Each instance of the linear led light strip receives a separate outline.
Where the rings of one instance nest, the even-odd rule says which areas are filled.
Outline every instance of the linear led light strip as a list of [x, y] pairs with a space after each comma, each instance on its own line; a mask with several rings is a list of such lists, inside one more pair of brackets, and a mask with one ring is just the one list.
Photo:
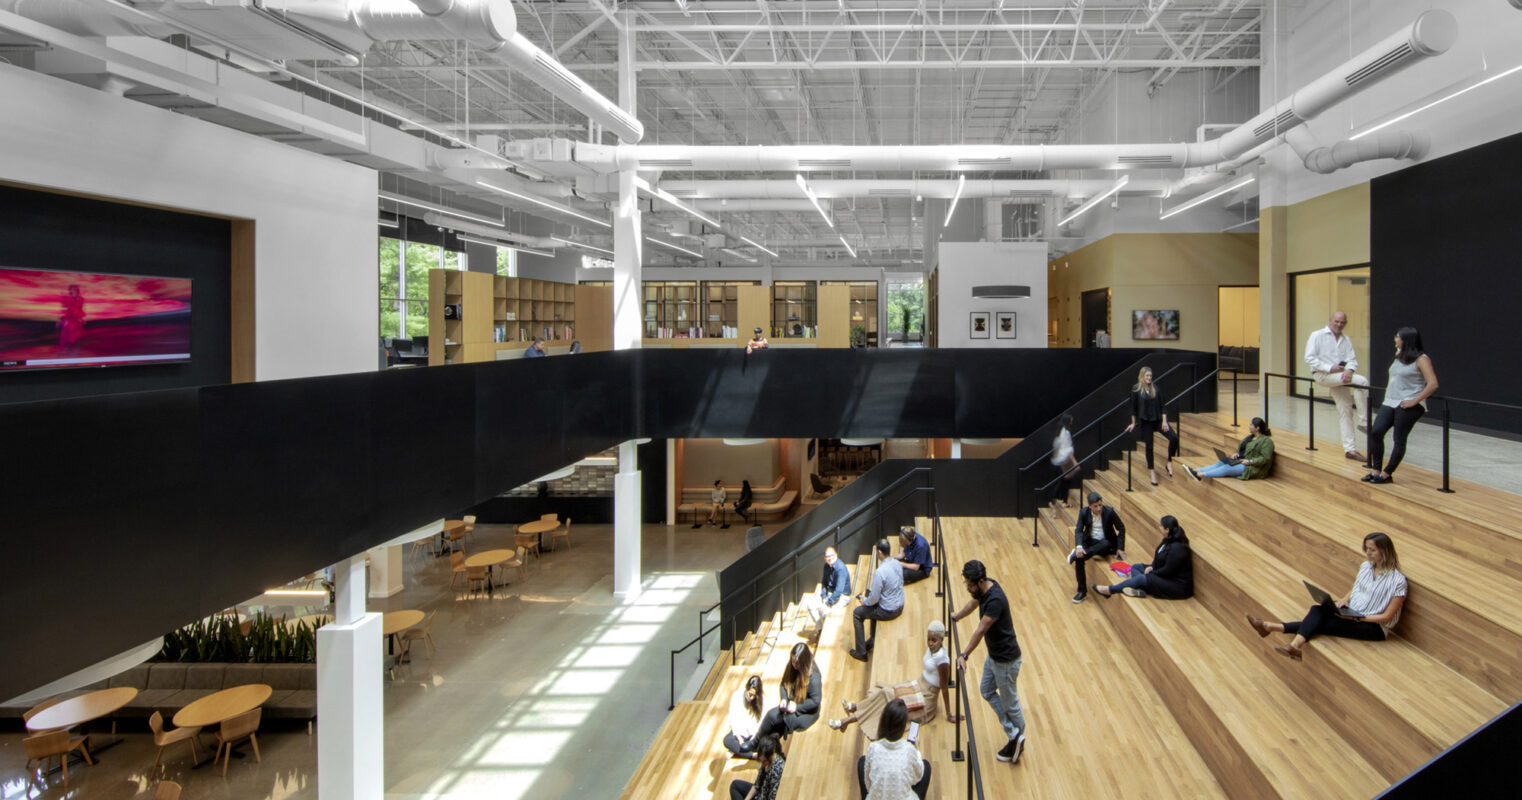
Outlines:
[[1058, 224], [1060, 226], [1068, 224], [1090, 210], [1097, 206], [1106, 199], [1113, 195], [1129, 183], [1129, 175], [1122, 177], [1107, 190], [1090, 198], [1072, 212], [1061, 219]]
[[965, 174], [958, 177], [958, 183], [943, 223], [943, 227], [948, 226], [951, 220], [957, 204], [965, 186]]
[[1356, 140], [1402, 121], [1447, 101], [1460, 96], [1468, 92], [1522, 70], [1522, 65], [1518, 65], [1488, 77], [1471, 79], [1473, 82], [1466, 86], [1452, 90], [1440, 97], [1424, 104], [1410, 111], [1401, 114], [1350, 136], [1348, 140]]
[[1165, 219], [1188, 210], [1247, 185], [1255, 180], [1255, 176], [1250, 175], [1240, 180], [1209, 192], [1174, 208], [1161, 213], [1159, 220]]
[[433, 211], [437, 213], [458, 218], [501, 227], [505, 221], [499, 218], [495, 219], [484, 216], [461, 211], [437, 204], [415, 200], [390, 193], [383, 192], [377, 195], [380, 199], [407, 206]]
[[856, 252], [847, 241], [843, 235], [839, 237], [842, 244], [843, 244], [852, 258], [856, 258]]
[[779, 254], [762, 245], [747, 237], [742, 236], [740, 240], [750, 245], [775, 258], [780, 257]]
[[506, 189], [478, 179], [474, 182], [481, 187], [511, 197], [538, 205], [547, 209], [608, 228], [612, 227], [611, 223], [590, 216], [570, 208], [538, 198]]
[[721, 224], [717, 221], [678, 199], [665, 190], [651, 185], [644, 178], [635, 177], [635, 187], [660, 199], [670, 205], [716, 228], [722, 228]]
[[576, 242], [559, 237], [549, 237], [554, 241], [564, 244], [570, 247], [583, 249], [605, 254], [612, 257], [616, 254], [613, 251], [583, 243]]
[[721, 252], [727, 253], [750, 263], [757, 263], [757, 259], [733, 249], [729, 248], [721, 248]]
[[795, 175], [795, 182], [800, 188], [811, 202], [818, 212], [833, 230], [835, 224], [823, 208], [817, 196], [813, 193], [804, 177], [800, 172]]
[[672, 243], [657, 239], [653, 237], [646, 236], [645, 238], [652, 243], [664, 247], [684, 253], [699, 258], [703, 258], [702, 254], [688, 249]]
[[486, 245], [542, 257], [554, 257], [555, 253], [544, 251], [536, 250], [517, 245], [505, 243], [500, 241], [477, 237], [456, 232], [456, 236], [463, 241]]

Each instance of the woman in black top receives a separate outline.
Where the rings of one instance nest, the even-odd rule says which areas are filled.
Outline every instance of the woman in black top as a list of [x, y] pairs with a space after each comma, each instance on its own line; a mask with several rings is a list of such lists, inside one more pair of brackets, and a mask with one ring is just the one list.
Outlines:
[[1180, 599], [1191, 597], [1193, 593], [1192, 558], [1187, 537], [1175, 517], [1169, 514], [1160, 520], [1160, 527], [1164, 537], [1155, 552], [1151, 566], [1133, 565], [1128, 579], [1110, 586], [1093, 585], [1092, 589], [1102, 597], [1108, 598], [1118, 591], [1132, 597], [1156, 596], [1161, 598]]
[[1153, 383], [1153, 373], [1150, 367], [1142, 367], [1139, 373], [1138, 382], [1131, 393], [1132, 419], [1125, 431], [1130, 432], [1135, 431], [1138, 439], [1144, 442], [1146, 459], [1152, 485], [1158, 485], [1158, 476], [1154, 466], [1153, 442], [1154, 432], [1160, 431], [1168, 441], [1167, 459], [1165, 467], [1169, 476], [1173, 476], [1172, 461], [1179, 453], [1180, 442], [1178, 434], [1169, 424], [1166, 411]]
[[740, 495], [738, 499], [735, 503], [734, 510], [743, 520], [747, 511], [753, 505], [753, 490], [748, 480], [743, 480]]
[[821, 708], [822, 678], [820, 670], [814, 663], [812, 652], [804, 642], [798, 642], [792, 648], [788, 664], [781, 678], [779, 690], [780, 704], [768, 711], [761, 724], [758, 735], [786, 737], [797, 731], [805, 730], [817, 722]]

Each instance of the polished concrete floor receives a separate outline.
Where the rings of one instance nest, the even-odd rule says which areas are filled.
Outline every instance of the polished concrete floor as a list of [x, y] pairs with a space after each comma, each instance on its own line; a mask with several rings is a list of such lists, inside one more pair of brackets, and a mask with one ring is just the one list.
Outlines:
[[[437, 613], [432, 633], [438, 650], [430, 659], [421, 643], [385, 687], [385, 785], [387, 798], [616, 798], [667, 714], [671, 651], [697, 635], [699, 612], [717, 600], [715, 572], [744, 552], [743, 528], [645, 525], [642, 542], [644, 591], [638, 601], [622, 606], [612, 599], [612, 537], [610, 525], [574, 525], [571, 544], [506, 574], [509, 584], [491, 595], [464, 599], [450, 589], [447, 559], [407, 560], [405, 591], [369, 604], [376, 611], [414, 608]], [[27, 790], [21, 732], [0, 733], [0, 797], [150, 798], [157, 777], [181, 782], [185, 798], [233, 798], [251, 800], [316, 797], [316, 738], [302, 726], [265, 726], [258, 737], [263, 762], [234, 758], [224, 780], [218, 767], [192, 768], [184, 744], [167, 752], [162, 776], [148, 774], [156, 752], [145, 723], [122, 723], [122, 743], [103, 752], [99, 765], [71, 767], [69, 788], [56, 772], [44, 787]], [[482, 526], [472, 551], [512, 545], [511, 530]], [[678, 661], [678, 691], [698, 668], [692, 650]]]

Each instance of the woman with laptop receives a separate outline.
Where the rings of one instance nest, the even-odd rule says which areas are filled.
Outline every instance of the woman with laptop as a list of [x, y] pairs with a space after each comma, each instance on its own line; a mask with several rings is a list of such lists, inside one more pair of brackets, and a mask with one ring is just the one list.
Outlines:
[[1216, 463], [1198, 470], [1185, 466], [1185, 470], [1196, 480], [1225, 477], [1236, 477], [1245, 480], [1267, 477], [1271, 471], [1274, 457], [1274, 444], [1268, 424], [1262, 418], [1254, 417], [1250, 423], [1250, 434], [1240, 443], [1236, 454], [1228, 456], [1221, 450], [1216, 450], [1219, 459]]
[[1249, 614], [1246, 619], [1262, 638], [1278, 631], [1295, 637], [1289, 645], [1275, 647], [1276, 651], [1296, 661], [1302, 660], [1304, 644], [1319, 634], [1370, 641], [1383, 641], [1398, 622], [1407, 592], [1407, 579], [1399, 570], [1398, 558], [1391, 538], [1383, 532], [1373, 532], [1363, 538], [1363, 550], [1366, 560], [1361, 564], [1351, 592], [1339, 603], [1308, 583], [1307, 588], [1321, 601], [1299, 622], [1266, 622]]

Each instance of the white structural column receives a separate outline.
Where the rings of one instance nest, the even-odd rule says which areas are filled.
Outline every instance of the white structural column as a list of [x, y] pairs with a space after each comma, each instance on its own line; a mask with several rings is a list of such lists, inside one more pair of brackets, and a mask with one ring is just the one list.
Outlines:
[[403, 591], [403, 554], [401, 545], [387, 545], [369, 550], [370, 565], [369, 584], [369, 597], [384, 598]]
[[[618, 350], [639, 348], [643, 331], [642, 298], [642, 231], [633, 170], [623, 170], [618, 175], [619, 189], [618, 204], [614, 218], [614, 348]], [[620, 444], [614, 488], [614, 597], [625, 602], [633, 601], [640, 592], [641, 539], [641, 477], [637, 467], [637, 445], [631, 441]], [[621, 107], [632, 116], [636, 114], [636, 75], [633, 65], [635, 47], [633, 16], [624, 11], [619, 16], [623, 24], [619, 40], [619, 99]]]
[[360, 555], [335, 565], [335, 589], [334, 622], [317, 629], [318, 767], [318, 788], [320, 800], [379, 800], [384, 794], [384, 754], [382, 674], [383, 643], [381, 614], [366, 612], [366, 576], [365, 555]]

